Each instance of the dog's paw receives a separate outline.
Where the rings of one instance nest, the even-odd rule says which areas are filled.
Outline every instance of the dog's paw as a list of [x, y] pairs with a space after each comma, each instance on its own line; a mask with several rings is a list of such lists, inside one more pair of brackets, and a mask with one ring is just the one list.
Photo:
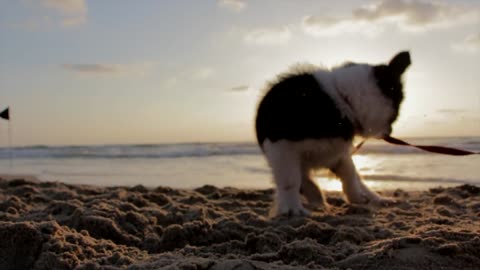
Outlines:
[[361, 191], [348, 194], [347, 193], [347, 198], [350, 203], [357, 204], [370, 204], [378, 206], [388, 206], [393, 205], [397, 203], [397, 201], [391, 198], [385, 197], [383, 197], [372, 191], [368, 190], [368, 191], [363, 190]]
[[306, 196], [306, 194], [304, 194], [304, 196], [308, 204], [308, 206], [316, 208], [328, 208], [328, 204], [322, 194], [321, 193], [315, 196]]
[[349, 203], [354, 204], [368, 204], [371, 200], [373, 198], [363, 191], [357, 190], [355, 191], [346, 192], [345, 194]]
[[297, 206], [279, 205], [275, 207], [270, 211], [270, 216], [273, 217], [285, 216], [289, 217], [304, 216], [308, 216], [310, 215], [310, 211], [309, 211], [302, 206], [303, 205]]
[[295, 217], [299, 217], [297, 216], [303, 217], [310, 216], [310, 211], [309, 211], [303, 207], [295, 209], [286, 209], [282, 211], [279, 211], [278, 215], [280, 216]]
[[368, 203], [378, 206], [388, 206], [396, 204], [397, 202], [395, 199], [381, 196], [375, 192], [369, 189], [367, 186], [362, 183], [361, 188], [362, 191], [365, 195], [368, 201]]
[[378, 206], [390, 206], [398, 204], [398, 201], [392, 198], [384, 197], [377, 195], [376, 197], [371, 200], [371, 203]]

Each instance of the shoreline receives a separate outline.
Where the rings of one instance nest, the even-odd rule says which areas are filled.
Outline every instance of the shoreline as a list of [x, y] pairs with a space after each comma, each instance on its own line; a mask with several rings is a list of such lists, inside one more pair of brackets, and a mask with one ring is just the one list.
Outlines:
[[146, 188], [140, 185], [129, 187], [107, 187], [67, 184], [60, 182], [46, 182], [14, 176], [8, 179], [0, 177], [0, 269], [125, 269], [237, 269], [476, 269], [480, 263], [480, 187], [471, 185], [412, 191], [394, 190], [381, 193], [395, 198], [400, 202], [392, 206], [381, 207], [348, 204], [339, 192], [326, 192], [331, 209], [313, 209], [311, 217], [268, 218], [273, 189], [256, 190], [252, 189], [220, 188], [208, 185], [193, 189], [177, 189], [166, 187]]
[[[9, 174], [0, 173], [0, 179], [8, 180], [23, 179], [31, 181], [46, 182], [59, 182], [70, 185], [76, 185], [91, 186], [101, 188], [110, 187], [127, 188], [139, 185], [143, 186], [149, 189], [153, 189], [159, 186], [167, 186], [171, 188], [183, 190], [193, 190], [204, 185], [211, 185], [220, 188], [233, 188], [249, 190], [272, 189], [274, 185], [270, 175], [261, 184], [243, 183], [239, 184], [238, 182], [218, 183], [206, 180], [207, 183], [199, 184], [203, 181], [198, 181], [197, 184], [190, 183], [186, 185], [183, 183], [179, 185], [176, 182], [171, 180], [166, 183], [149, 181], [142, 181], [135, 183], [135, 180], [131, 179], [120, 181], [113, 181], [113, 176], [99, 176], [95, 178], [102, 179], [109, 179], [103, 182], [88, 180], [87, 181], [77, 180], [73, 181], [67, 177], [61, 181], [61, 176], [55, 177], [30, 174], [19, 174], [15, 173]], [[409, 176], [401, 176], [387, 175], [383, 177], [367, 174], [362, 176], [364, 182], [373, 190], [379, 192], [392, 192], [398, 189], [409, 192], [433, 189], [441, 187], [453, 187], [463, 185], [469, 185], [480, 186], [477, 181], [462, 180], [447, 178], [436, 178], [430, 177], [426, 178]], [[316, 184], [325, 192], [342, 192], [341, 181], [333, 175], [328, 173], [325, 173], [314, 176]], [[172, 184], [176, 183], [176, 187]]]

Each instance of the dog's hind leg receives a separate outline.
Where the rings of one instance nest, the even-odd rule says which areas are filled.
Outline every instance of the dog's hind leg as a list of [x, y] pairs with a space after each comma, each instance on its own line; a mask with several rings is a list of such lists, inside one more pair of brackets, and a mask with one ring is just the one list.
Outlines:
[[315, 207], [323, 207], [327, 206], [324, 195], [320, 188], [316, 185], [313, 179], [312, 179], [310, 170], [303, 170], [302, 175], [301, 193], [307, 200], [309, 204]]
[[309, 213], [303, 206], [301, 202], [300, 191], [302, 180], [300, 161], [298, 154], [292, 151], [291, 147], [287, 141], [280, 141], [273, 143], [269, 141], [264, 143], [264, 148], [266, 156], [273, 173], [273, 177], [276, 185], [275, 202], [271, 212], [271, 216], [287, 215], [291, 215], [295, 216], [300, 215], [308, 215]]
[[341, 160], [332, 170], [342, 181], [342, 185], [343, 191], [347, 198], [350, 203], [358, 203], [363, 204], [371, 202], [377, 204], [386, 204], [394, 202], [387, 198], [383, 198], [373, 191], [368, 188], [363, 182], [360, 177], [350, 156], [344, 156]]

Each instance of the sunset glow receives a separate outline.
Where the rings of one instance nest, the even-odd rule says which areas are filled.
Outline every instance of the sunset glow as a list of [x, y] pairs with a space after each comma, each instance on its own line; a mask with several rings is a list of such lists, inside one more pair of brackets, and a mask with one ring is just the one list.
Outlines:
[[[471, 0], [455, 1], [385, 0], [359, 1], [242, 1], [102, 1], [74, 0], [68, 1], [2, 1], [0, 11], [0, 107], [11, 107], [14, 145], [114, 144], [225, 141], [254, 141], [253, 117], [265, 83], [295, 63], [309, 63], [330, 67], [349, 61], [383, 63], [400, 50], [410, 50], [413, 64], [405, 76], [405, 99], [398, 122], [394, 125], [394, 133], [399, 136], [480, 136], [480, 80], [477, 73], [480, 68], [480, 2]], [[7, 124], [0, 122], [0, 146], [7, 145]]]

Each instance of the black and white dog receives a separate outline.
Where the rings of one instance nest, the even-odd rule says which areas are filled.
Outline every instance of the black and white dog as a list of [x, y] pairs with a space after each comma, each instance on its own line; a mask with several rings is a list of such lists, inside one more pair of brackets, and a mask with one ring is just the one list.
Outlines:
[[343, 190], [350, 203], [383, 203], [389, 201], [369, 189], [362, 181], [351, 158], [353, 136], [382, 138], [392, 132], [391, 126], [398, 116], [400, 104], [403, 99], [403, 94], [401, 77], [411, 62], [409, 52], [400, 52], [388, 64], [374, 65], [350, 63], [331, 70], [312, 68], [305, 70], [294, 70], [279, 76], [275, 82], [270, 84], [267, 92], [259, 104], [256, 119], [256, 131], [258, 143], [262, 149], [271, 168], [276, 186], [276, 196], [271, 215], [307, 215], [308, 211], [301, 204], [301, 193], [313, 205], [326, 204], [321, 191], [312, 180], [311, 175], [313, 169], [328, 168], [341, 179]]

